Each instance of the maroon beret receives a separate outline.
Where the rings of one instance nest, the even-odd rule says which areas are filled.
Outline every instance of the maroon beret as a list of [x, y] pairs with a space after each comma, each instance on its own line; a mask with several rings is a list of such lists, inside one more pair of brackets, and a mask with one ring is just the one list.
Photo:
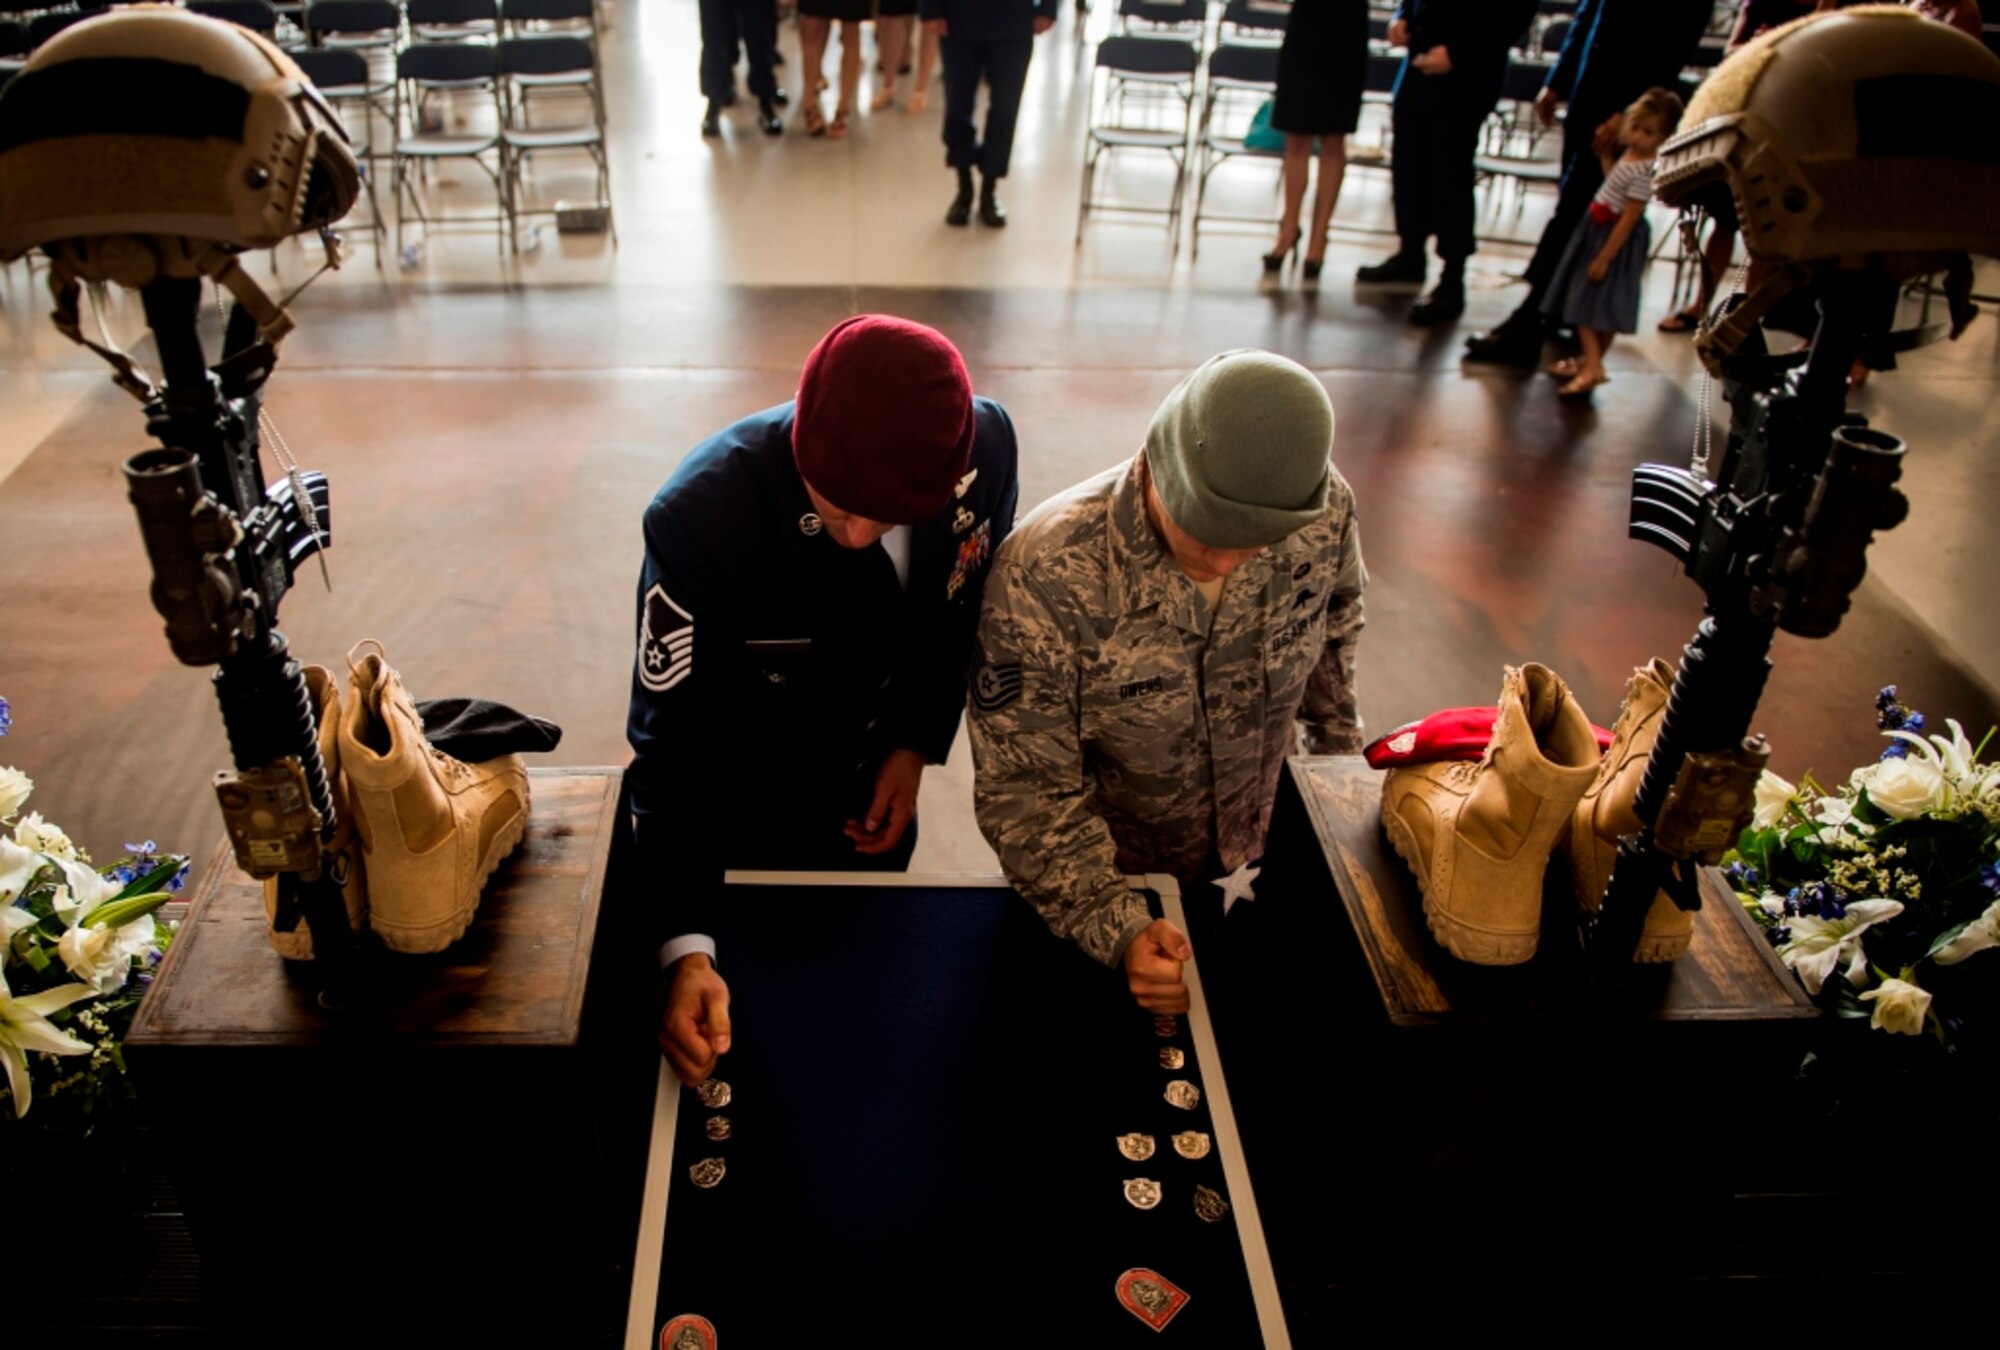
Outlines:
[[959, 352], [941, 333], [923, 325], [886, 315], [861, 315], [842, 322], [824, 336], [806, 359], [797, 394], [793, 431], [794, 458], [802, 476], [817, 493], [842, 510], [881, 524], [913, 524], [938, 515], [948, 504], [970, 461], [975, 425], [970, 379]]
[[[1383, 769], [1412, 764], [1481, 758], [1493, 734], [1499, 710], [1490, 704], [1477, 707], [1440, 710], [1418, 721], [1405, 724], [1381, 736], [1364, 748], [1365, 761], [1373, 768]], [[1614, 734], [1611, 730], [1592, 724], [1601, 753], [1609, 749]]]

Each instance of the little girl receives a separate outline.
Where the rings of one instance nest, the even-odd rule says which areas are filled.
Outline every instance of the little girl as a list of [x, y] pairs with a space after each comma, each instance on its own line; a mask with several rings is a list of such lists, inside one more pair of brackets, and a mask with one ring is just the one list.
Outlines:
[[1592, 389], [1608, 380], [1602, 361], [1617, 334], [1636, 332], [1639, 294], [1650, 247], [1650, 229], [1644, 211], [1652, 196], [1652, 175], [1657, 148], [1677, 127], [1683, 107], [1678, 95], [1656, 86], [1640, 97], [1623, 114], [1620, 141], [1624, 153], [1614, 162], [1605, 157], [1605, 180], [1568, 244], [1543, 302], [1543, 312], [1577, 329], [1582, 349], [1580, 358], [1555, 362], [1548, 373], [1561, 380], [1563, 397], [1587, 397]]

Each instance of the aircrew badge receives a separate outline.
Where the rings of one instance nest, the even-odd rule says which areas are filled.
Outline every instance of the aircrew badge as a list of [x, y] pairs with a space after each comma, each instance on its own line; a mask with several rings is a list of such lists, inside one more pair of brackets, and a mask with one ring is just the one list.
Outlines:
[[978, 476], [979, 470], [974, 467], [964, 475], [956, 484], [954, 488], [954, 498], [963, 499], [971, 486]]
[[1129, 1133], [1118, 1136], [1117, 1142], [1121, 1155], [1132, 1161], [1142, 1161], [1154, 1155], [1156, 1142], [1153, 1136], [1139, 1133]]
[[981, 522], [977, 528], [961, 542], [953, 569], [947, 583], [947, 598], [954, 597], [965, 584], [970, 574], [984, 564], [991, 555], [991, 519]]
[[1160, 1183], [1148, 1178], [1133, 1178], [1125, 1181], [1123, 1188], [1125, 1197], [1134, 1207], [1144, 1210], [1151, 1210], [1158, 1206], [1162, 1197], [1162, 1189]]
[[659, 1343], [660, 1350], [716, 1350], [717, 1340], [715, 1328], [706, 1318], [691, 1314], [682, 1314], [667, 1322], [662, 1330]]
[[1228, 1204], [1219, 1193], [1208, 1187], [1197, 1184], [1193, 1200], [1193, 1208], [1199, 1218], [1208, 1223], [1218, 1222], [1228, 1213]]
[[1165, 1277], [1150, 1269], [1135, 1268], [1126, 1271], [1117, 1279], [1116, 1290], [1119, 1303], [1155, 1331], [1163, 1331], [1167, 1325], [1190, 1300], [1189, 1295]]
[[703, 1189], [712, 1189], [721, 1182], [726, 1172], [726, 1160], [719, 1158], [707, 1158], [699, 1161], [690, 1166], [689, 1171], [690, 1179], [696, 1187]]
[[1194, 1110], [1200, 1101], [1201, 1093], [1197, 1086], [1186, 1080], [1173, 1080], [1166, 1086], [1165, 1097], [1169, 1103], [1183, 1110]]
[[954, 515], [952, 528], [954, 534], [962, 534], [973, 526], [976, 519], [970, 510], [961, 505], [957, 509]]

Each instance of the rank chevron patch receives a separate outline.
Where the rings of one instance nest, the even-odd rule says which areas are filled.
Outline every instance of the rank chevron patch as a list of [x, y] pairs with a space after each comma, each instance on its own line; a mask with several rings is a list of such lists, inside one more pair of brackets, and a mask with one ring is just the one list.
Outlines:
[[690, 675], [694, 621], [692, 616], [682, 608], [656, 583], [646, 593], [639, 643], [638, 672], [642, 687], [654, 692], [664, 692], [673, 688]]

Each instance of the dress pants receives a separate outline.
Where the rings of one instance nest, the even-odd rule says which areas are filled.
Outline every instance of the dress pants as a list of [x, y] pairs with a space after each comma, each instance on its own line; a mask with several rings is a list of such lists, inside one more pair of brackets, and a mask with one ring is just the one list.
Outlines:
[[740, 40], [748, 61], [747, 83], [752, 97], [762, 101], [773, 97], [777, 88], [774, 69], [776, 35], [774, 6], [770, 0], [698, 0], [701, 39], [700, 84], [702, 95], [712, 101], [727, 102], [734, 93], [734, 69]]
[[[1436, 236], [1438, 254], [1448, 268], [1462, 265], [1475, 249], [1474, 159], [1479, 133], [1494, 104], [1493, 97], [1467, 97], [1451, 92], [1398, 96], [1392, 110], [1393, 153], [1391, 162], [1395, 220], [1403, 252], [1420, 255], [1428, 238]], [[1405, 76], [1406, 87], [1411, 80], [1431, 79], [1411, 72]]]
[[1564, 125], [1563, 168], [1557, 204], [1524, 274], [1530, 288], [1522, 307], [1528, 313], [1539, 314], [1543, 298], [1576, 229], [1603, 181], [1602, 163], [1591, 147], [1595, 129], [1602, 116], [1591, 118], [1588, 113], [1580, 117], [1573, 112]]
[[[947, 34], [940, 40], [940, 59], [945, 88], [943, 135], [949, 168], [978, 168], [988, 180], [1006, 177], [1022, 94], [1033, 49], [1033, 36], [1004, 40], [961, 38]], [[974, 119], [977, 91], [982, 75], [990, 89], [983, 142]]]

